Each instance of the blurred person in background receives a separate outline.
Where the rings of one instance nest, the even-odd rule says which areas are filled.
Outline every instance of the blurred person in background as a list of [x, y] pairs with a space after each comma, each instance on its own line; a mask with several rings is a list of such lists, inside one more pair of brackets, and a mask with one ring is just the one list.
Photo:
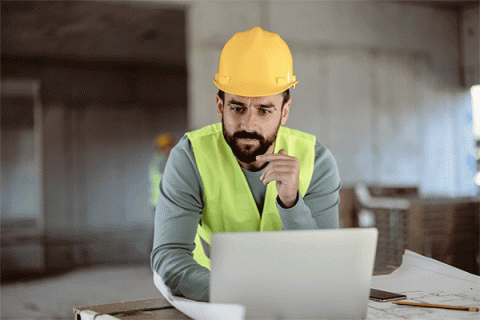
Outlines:
[[338, 212], [340, 179], [336, 162], [331, 152], [317, 141], [313, 135], [285, 127], [292, 101], [289, 90], [298, 83], [293, 73], [293, 62], [291, 53], [286, 43], [276, 34], [256, 28], [235, 34], [225, 45], [221, 53], [218, 72], [213, 82], [219, 90], [216, 96], [216, 109], [220, 122], [185, 134], [173, 149], [160, 184], [160, 194], [155, 218], [153, 250], [151, 256], [151, 267], [173, 294], [200, 301], [208, 301], [210, 269], [209, 248], [211, 234], [219, 232], [233, 232], [339, 228]]
[[154, 147], [155, 151], [153, 156], [149, 164], [149, 176], [151, 184], [151, 195], [150, 200], [154, 213], [156, 208], [158, 199], [160, 194], [159, 188], [161, 179], [163, 175], [166, 166], [167, 160], [169, 156], [171, 151], [175, 144], [175, 140], [172, 135], [167, 133], [163, 133], [154, 138]]

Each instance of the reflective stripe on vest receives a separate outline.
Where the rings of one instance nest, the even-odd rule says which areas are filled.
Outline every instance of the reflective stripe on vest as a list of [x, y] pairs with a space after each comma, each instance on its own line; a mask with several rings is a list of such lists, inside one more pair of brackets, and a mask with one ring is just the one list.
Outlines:
[[[210, 268], [210, 261], [208, 255], [211, 234], [219, 232], [265, 231], [282, 230], [282, 223], [276, 205], [277, 192], [274, 180], [267, 185], [263, 211], [260, 215], [246, 178], [237, 160], [224, 138], [221, 123], [217, 123], [186, 134], [191, 143], [203, 185], [204, 193], [204, 208], [202, 213], [201, 222], [198, 226], [195, 240], [194, 259], [201, 265]], [[304, 196], [309, 187], [313, 171], [315, 154], [315, 136], [292, 129], [281, 126], [278, 132], [274, 150], [275, 154], [281, 149], [285, 149], [288, 155], [298, 157], [300, 166], [299, 187], [300, 196]]]

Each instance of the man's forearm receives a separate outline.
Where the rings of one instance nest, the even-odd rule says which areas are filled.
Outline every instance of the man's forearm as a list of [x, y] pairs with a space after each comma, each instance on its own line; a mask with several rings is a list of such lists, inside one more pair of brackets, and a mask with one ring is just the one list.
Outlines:
[[152, 252], [151, 256], [152, 270], [158, 274], [162, 279], [167, 287], [171, 290], [172, 294], [182, 296], [192, 300], [205, 301], [209, 301], [209, 270], [201, 266], [194, 261], [191, 252], [193, 246], [185, 246], [174, 244], [176, 245], [165, 245], [155, 248]]
[[280, 217], [282, 221], [282, 229], [285, 230], [310, 229], [316, 229], [318, 228], [315, 221], [312, 216], [310, 208], [304, 202], [303, 198], [299, 193], [297, 203], [291, 208], [283, 208], [279, 202], [279, 200], [277, 197], [277, 207]]
[[152, 270], [158, 274], [173, 294], [196, 300], [207, 301], [209, 292], [209, 270], [197, 264], [193, 257], [194, 241], [203, 206], [200, 178], [195, 166], [195, 159], [188, 140], [185, 136], [171, 152], [160, 186], [160, 193], [155, 220], [155, 228], [153, 250], [151, 254], [151, 262]]

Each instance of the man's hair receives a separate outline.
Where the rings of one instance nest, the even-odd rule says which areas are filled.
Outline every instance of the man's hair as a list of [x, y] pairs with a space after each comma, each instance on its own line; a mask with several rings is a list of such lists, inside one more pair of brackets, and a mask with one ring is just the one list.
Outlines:
[[[289, 89], [288, 89], [283, 92], [282, 91], [283, 96], [282, 109], [283, 111], [283, 106], [287, 103], [290, 98], [290, 93]], [[225, 92], [221, 90], [218, 91], [218, 96], [222, 99], [223, 105], [225, 102]]]

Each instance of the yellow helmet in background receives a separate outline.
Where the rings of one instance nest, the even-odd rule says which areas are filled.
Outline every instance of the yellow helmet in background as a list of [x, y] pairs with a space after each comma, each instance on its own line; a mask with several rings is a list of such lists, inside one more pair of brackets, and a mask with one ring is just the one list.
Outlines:
[[162, 148], [173, 143], [174, 139], [173, 138], [170, 134], [160, 134], [155, 140], [155, 147], [160, 148]]
[[293, 74], [293, 62], [291, 53], [287, 44], [282, 40], [278, 34], [262, 30], [259, 26], [247, 31], [236, 33], [225, 45], [220, 56], [218, 72], [215, 76], [214, 83], [221, 90], [228, 93], [242, 96], [251, 97], [267, 96], [283, 92], [293, 86], [298, 82]]

